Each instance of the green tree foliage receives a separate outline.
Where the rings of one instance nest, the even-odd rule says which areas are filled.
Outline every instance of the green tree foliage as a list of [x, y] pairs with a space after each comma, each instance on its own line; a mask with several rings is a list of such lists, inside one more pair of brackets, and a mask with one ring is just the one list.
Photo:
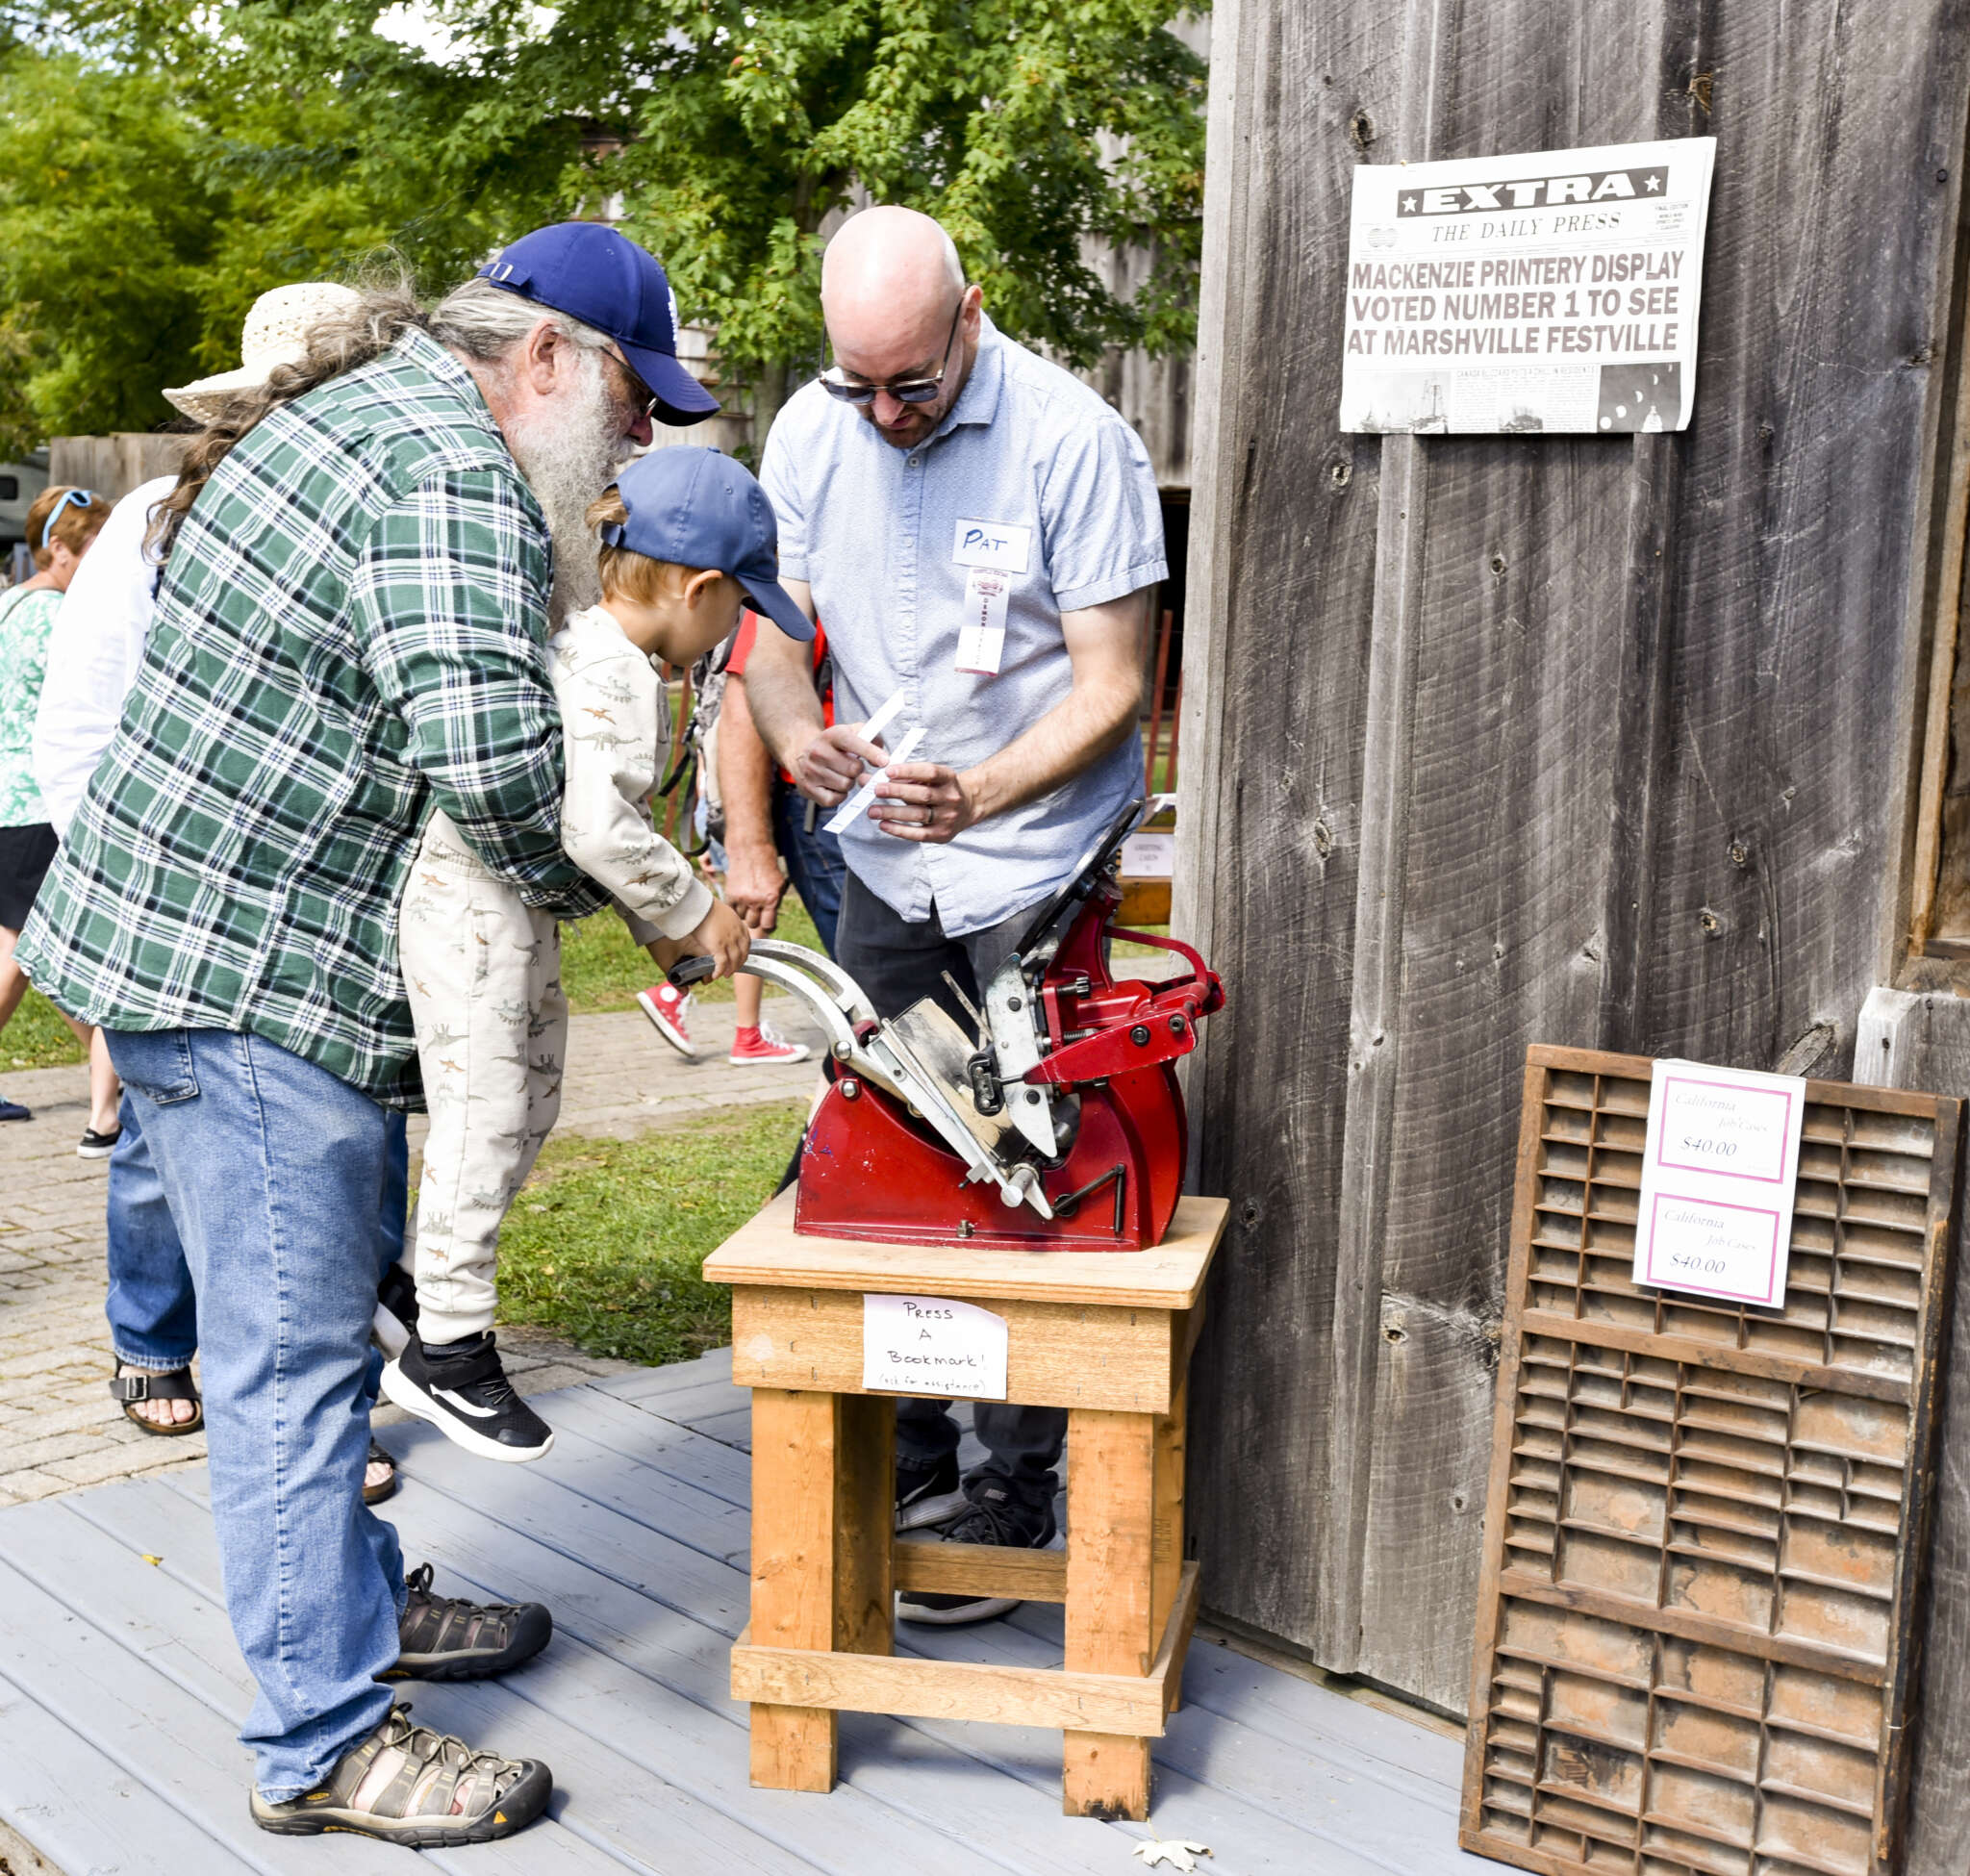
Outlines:
[[[727, 368], [771, 380], [783, 364], [820, 355], [819, 231], [828, 213], [866, 196], [923, 208], [947, 225], [998, 321], [1083, 365], [1113, 343], [1178, 347], [1190, 342], [1202, 175], [1202, 62], [1166, 27], [1171, 0], [572, 0], [553, 11], [520, 0], [430, 0], [419, 14], [426, 35], [448, 41], [442, 63], [383, 36], [405, 10], [380, 13], [373, 0], [272, 0], [234, 14], [264, 56], [293, 72], [334, 77], [386, 144], [429, 143], [456, 188], [500, 163], [527, 168], [542, 157], [543, 126], [587, 128], [543, 211], [592, 214], [619, 202], [624, 228], [665, 258], [688, 318], [716, 327]], [[1158, 258], [1146, 286], [1125, 302], [1107, 291], [1090, 253], [1134, 241]]]
[[159, 58], [107, 60], [94, 50], [45, 51], [18, 44], [0, 58], [0, 456], [15, 454], [52, 434], [150, 429], [174, 418], [160, 387], [238, 364], [240, 322], [259, 292], [296, 278], [351, 276], [381, 250], [398, 250], [435, 278], [456, 278], [553, 184], [559, 165], [540, 164], [530, 192], [480, 187], [472, 199], [445, 200], [430, 163], [382, 150], [363, 133], [356, 105], [330, 84], [286, 88], [252, 82], [240, 63], [215, 58], [202, 71]]
[[15, 55], [0, 74], [0, 310], [10, 339], [5, 357], [11, 392], [0, 404], [0, 419], [13, 418], [0, 448], [29, 446], [46, 429], [147, 428], [168, 414], [155, 388], [189, 358], [197, 339], [196, 273], [212, 250], [215, 203], [198, 184], [195, 140], [154, 76], [91, 72], [78, 57]]
[[[947, 225], [997, 317], [1011, 330], [1088, 364], [1108, 344], [1187, 342], [1202, 167], [1201, 64], [1164, 26], [1166, 0], [805, 0], [804, 5], [707, 5], [678, 0], [625, 11], [619, 0], [574, 0], [543, 39], [512, 55], [513, 71], [542, 74], [519, 93], [585, 99], [584, 110], [623, 137], [619, 151], [591, 165], [596, 187], [621, 192], [628, 227], [669, 259], [693, 316], [717, 324], [725, 355], [750, 365], [819, 352], [819, 225], [858, 186], [875, 199], [923, 208]], [[1118, 302], [1087, 261], [1090, 243], [1156, 242], [1166, 263], [1134, 303]]]
[[[243, 307], [265, 286], [314, 273], [344, 274], [374, 247], [397, 248], [435, 288], [504, 239], [556, 216], [611, 213], [667, 262], [687, 319], [716, 327], [727, 375], [748, 381], [761, 413], [778, 402], [787, 368], [820, 358], [819, 264], [826, 216], [862, 199], [909, 203], [944, 220], [1000, 325], [1083, 365], [1113, 344], [1181, 347], [1190, 342], [1202, 173], [1202, 63], [1169, 30], [1170, 0], [568, 0], [556, 11], [522, 0], [430, 0], [416, 10], [366, 0], [77, 0], [42, 30], [79, 52], [0, 55], [0, 315], [23, 306], [36, 359], [30, 400], [51, 429], [138, 425], [163, 415], [152, 391], [189, 351], [203, 370], [231, 361]], [[1103, 284], [1099, 250], [1133, 242], [1155, 257], [1146, 283], [1124, 300]], [[96, 231], [71, 241], [50, 206], [63, 196]], [[125, 257], [110, 281], [103, 254]]]

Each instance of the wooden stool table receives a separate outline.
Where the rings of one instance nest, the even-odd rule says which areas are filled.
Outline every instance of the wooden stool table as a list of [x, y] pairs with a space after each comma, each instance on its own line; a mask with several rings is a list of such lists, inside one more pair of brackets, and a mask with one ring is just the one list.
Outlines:
[[[733, 1285], [733, 1381], [752, 1388], [752, 1527], [750, 1625], [732, 1649], [732, 1695], [751, 1703], [751, 1779], [756, 1787], [826, 1792], [835, 1783], [839, 1710], [1059, 1727], [1065, 1731], [1064, 1793], [1067, 1813], [1143, 1819], [1149, 1811], [1149, 1745], [1174, 1709], [1199, 1598], [1198, 1566], [1182, 1560], [1186, 1370], [1200, 1321], [1203, 1280], [1225, 1225], [1225, 1200], [1184, 1198], [1164, 1245], [1139, 1253], [1066, 1253], [892, 1246], [796, 1235], [790, 1191], [734, 1234], [704, 1265], [705, 1279]], [[1068, 1542], [1064, 1553], [897, 1540], [894, 1535], [895, 1395], [863, 1389], [863, 1296], [870, 1293], [949, 1297], [992, 1310], [1007, 1322], [1007, 1399], [1068, 1409]], [[895, 1658], [894, 1605], [897, 1588], [1064, 1603], [1066, 1663], [1061, 1671]]]

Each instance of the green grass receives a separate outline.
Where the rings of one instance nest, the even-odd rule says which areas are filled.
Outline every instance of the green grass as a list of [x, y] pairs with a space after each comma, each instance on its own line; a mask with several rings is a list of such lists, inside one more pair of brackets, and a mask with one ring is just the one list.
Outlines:
[[592, 1355], [652, 1364], [691, 1359], [730, 1340], [730, 1291], [701, 1280], [703, 1258], [770, 1197], [783, 1173], [805, 1116], [804, 1102], [708, 1115], [628, 1141], [571, 1137], [550, 1142], [503, 1226], [499, 1264], [500, 1319], [552, 1331]]
[[0, 1032], [0, 1072], [80, 1063], [86, 1059], [82, 1049], [53, 1004], [31, 987], [14, 1014]]
[[[563, 928], [562, 975], [571, 1012], [590, 1013], [634, 1009], [636, 994], [657, 980], [657, 972], [646, 951], [632, 942], [619, 917], [607, 910]], [[819, 940], [811, 920], [791, 890], [783, 900], [774, 938], [819, 950]], [[733, 992], [728, 978], [698, 986], [693, 995], [707, 1001], [730, 1001]]]

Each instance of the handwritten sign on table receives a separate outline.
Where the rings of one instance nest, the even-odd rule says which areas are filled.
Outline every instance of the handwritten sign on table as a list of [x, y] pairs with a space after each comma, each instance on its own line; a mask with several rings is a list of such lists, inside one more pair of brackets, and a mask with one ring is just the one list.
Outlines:
[[1765, 1306], [1776, 1306], [1783, 1299], [1806, 1092], [1804, 1078], [1658, 1059], [1654, 1070], [1633, 1265], [1636, 1282]]
[[864, 1387], [877, 1390], [994, 1400], [1007, 1398], [1007, 1326], [1004, 1318], [978, 1306], [952, 1299], [921, 1296], [864, 1294]]

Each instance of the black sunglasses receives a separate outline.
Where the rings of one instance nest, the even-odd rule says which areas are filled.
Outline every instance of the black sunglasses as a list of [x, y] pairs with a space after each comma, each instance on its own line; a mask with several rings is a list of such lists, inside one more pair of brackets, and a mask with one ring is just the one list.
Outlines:
[[939, 369], [932, 377], [877, 384], [847, 380], [840, 376], [841, 368], [836, 366], [821, 373], [820, 382], [830, 394], [859, 408], [868, 408], [879, 393], [885, 393], [905, 405], [922, 405], [934, 400], [947, 374], [948, 358], [965, 300], [965, 292], [961, 292], [945, 345], [941, 350]]
[[641, 417], [654, 421], [662, 398], [651, 392], [636, 370], [614, 345], [603, 346], [603, 353], [621, 368], [629, 386], [629, 400], [632, 406], [641, 406]]

